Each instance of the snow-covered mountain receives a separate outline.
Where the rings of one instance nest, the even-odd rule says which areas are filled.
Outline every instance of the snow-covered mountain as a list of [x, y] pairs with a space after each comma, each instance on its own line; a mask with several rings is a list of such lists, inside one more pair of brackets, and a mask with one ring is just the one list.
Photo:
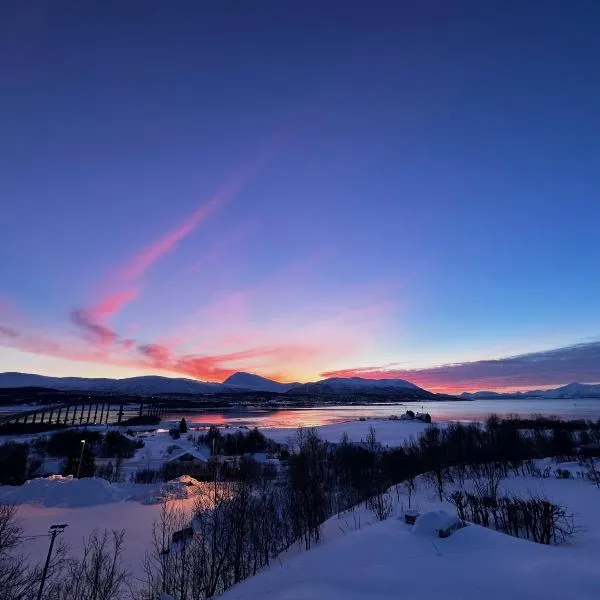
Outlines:
[[547, 399], [557, 399], [600, 398], [600, 384], [591, 384], [571, 383], [564, 386], [548, 390], [534, 390], [506, 393], [501, 393], [489, 391], [481, 391], [472, 393], [464, 392], [460, 397], [470, 399], [517, 399], [534, 398]]
[[292, 383], [284, 384], [251, 373], [239, 372], [232, 375], [222, 383], [201, 382], [193, 379], [146, 376], [118, 379], [63, 377], [49, 377], [35, 374], [19, 373], [0, 373], [0, 388], [19, 387], [40, 387], [66, 391], [81, 391], [128, 394], [165, 394], [169, 393], [205, 394], [224, 392], [234, 393], [243, 391], [286, 393], [302, 395], [383, 394], [397, 395], [401, 393], [403, 397], [414, 398], [432, 398], [434, 395], [405, 380], [395, 379], [331, 378], [305, 384]]
[[284, 393], [290, 389], [298, 385], [297, 383], [282, 383], [268, 379], [259, 375], [243, 372], [237, 372], [226, 379], [223, 383], [223, 385], [242, 389], [252, 391], [269, 392]]
[[50, 377], [34, 374], [9, 372], [0, 374], [0, 388], [40, 387], [66, 391], [82, 391], [129, 394], [196, 393], [211, 393], [223, 391], [224, 386], [218, 383], [202, 382], [192, 379], [155, 376], [143, 376], [120, 379], [97, 378], [61, 377]]
[[368, 379], [357, 377], [352, 377], [348, 378], [330, 378], [310, 383], [302, 384], [290, 389], [289, 393], [297, 394], [316, 395], [366, 394], [392, 394], [396, 395], [401, 394], [406, 397], [415, 398], [431, 398], [435, 395], [410, 382], [400, 379]]

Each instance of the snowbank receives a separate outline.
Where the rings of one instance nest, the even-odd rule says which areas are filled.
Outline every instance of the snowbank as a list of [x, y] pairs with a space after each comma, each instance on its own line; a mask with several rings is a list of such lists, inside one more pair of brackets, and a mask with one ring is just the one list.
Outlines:
[[88, 478], [78, 479], [68, 476], [53, 475], [47, 478], [38, 478], [28, 481], [20, 486], [0, 486], [0, 498], [4, 501], [15, 504], [32, 503], [47, 507], [62, 507], [77, 508], [117, 502], [127, 498], [130, 494], [120, 486], [113, 485], [104, 479], [100, 478]]
[[451, 515], [442, 509], [438, 511], [431, 511], [421, 515], [417, 518], [415, 523], [411, 530], [411, 534], [432, 537], [439, 537], [440, 531], [447, 531], [460, 525], [460, 521], [455, 515]]

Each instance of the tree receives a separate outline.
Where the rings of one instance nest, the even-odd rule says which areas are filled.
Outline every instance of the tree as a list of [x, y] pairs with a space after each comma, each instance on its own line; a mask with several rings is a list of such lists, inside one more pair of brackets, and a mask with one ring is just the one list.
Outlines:
[[392, 504], [387, 494], [390, 483], [383, 468], [382, 451], [381, 445], [376, 438], [376, 432], [371, 425], [365, 443], [366, 448], [369, 454], [370, 461], [369, 486], [369, 494], [367, 504], [378, 520], [384, 520], [390, 516], [392, 509]]
[[[64, 475], [72, 475], [76, 476], [78, 473], [80, 478], [89, 477], [93, 477], [96, 469], [94, 454], [89, 444], [86, 443], [81, 454], [81, 444], [76, 453], [72, 453], [68, 455], [64, 465], [63, 472]], [[81, 465], [79, 469], [80, 457], [81, 459]]]
[[13, 442], [8, 442], [0, 446], [0, 484], [19, 485], [23, 483], [27, 479], [29, 447], [28, 444]]
[[21, 598], [25, 586], [28, 581], [28, 570], [25, 562], [19, 554], [22, 532], [16, 521], [16, 508], [8, 505], [0, 505], [0, 598], [9, 600]]
[[187, 433], [188, 429], [188, 426], [185, 418], [182, 418], [179, 425], [179, 430], [180, 434], [183, 434]]
[[440, 502], [443, 501], [444, 493], [444, 481], [446, 469], [446, 449], [443, 444], [441, 432], [437, 427], [432, 427], [425, 430], [419, 441], [420, 448], [425, 468], [429, 473], [435, 484], [438, 496]]
[[109, 532], [105, 530], [101, 533], [95, 530], [85, 542], [81, 558], [68, 561], [66, 573], [59, 577], [52, 587], [52, 598], [58, 600], [70, 600], [74, 598], [81, 600], [121, 600], [125, 595], [128, 574], [122, 563], [122, 556], [124, 549], [124, 530]]

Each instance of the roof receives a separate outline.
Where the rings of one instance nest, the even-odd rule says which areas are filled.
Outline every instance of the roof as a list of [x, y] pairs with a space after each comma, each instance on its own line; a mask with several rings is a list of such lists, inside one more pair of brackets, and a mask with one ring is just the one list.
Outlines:
[[201, 461], [202, 462], [207, 462], [210, 458], [198, 450], [193, 448], [189, 448], [180, 451], [168, 458], [167, 462], [178, 460], [187, 455], [191, 456], [193, 460]]

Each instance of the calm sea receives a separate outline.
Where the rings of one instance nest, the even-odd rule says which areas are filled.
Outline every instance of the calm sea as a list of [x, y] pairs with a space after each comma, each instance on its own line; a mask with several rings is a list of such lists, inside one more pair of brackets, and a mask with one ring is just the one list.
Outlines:
[[492, 412], [502, 416], [512, 414], [527, 416], [532, 414], [555, 415], [565, 419], [591, 419], [596, 420], [600, 418], [600, 398], [576, 400], [487, 400], [394, 404], [346, 405], [292, 409], [286, 408], [272, 410], [251, 408], [243, 409], [237, 408], [187, 412], [176, 412], [168, 414], [163, 418], [167, 421], [178, 421], [184, 416], [189, 423], [196, 426], [221, 425], [277, 428], [282, 427], [317, 426], [355, 420], [362, 418], [386, 418], [392, 415], [400, 415], [408, 409], [428, 412], [434, 421], [461, 421], [465, 422], [484, 421]]

